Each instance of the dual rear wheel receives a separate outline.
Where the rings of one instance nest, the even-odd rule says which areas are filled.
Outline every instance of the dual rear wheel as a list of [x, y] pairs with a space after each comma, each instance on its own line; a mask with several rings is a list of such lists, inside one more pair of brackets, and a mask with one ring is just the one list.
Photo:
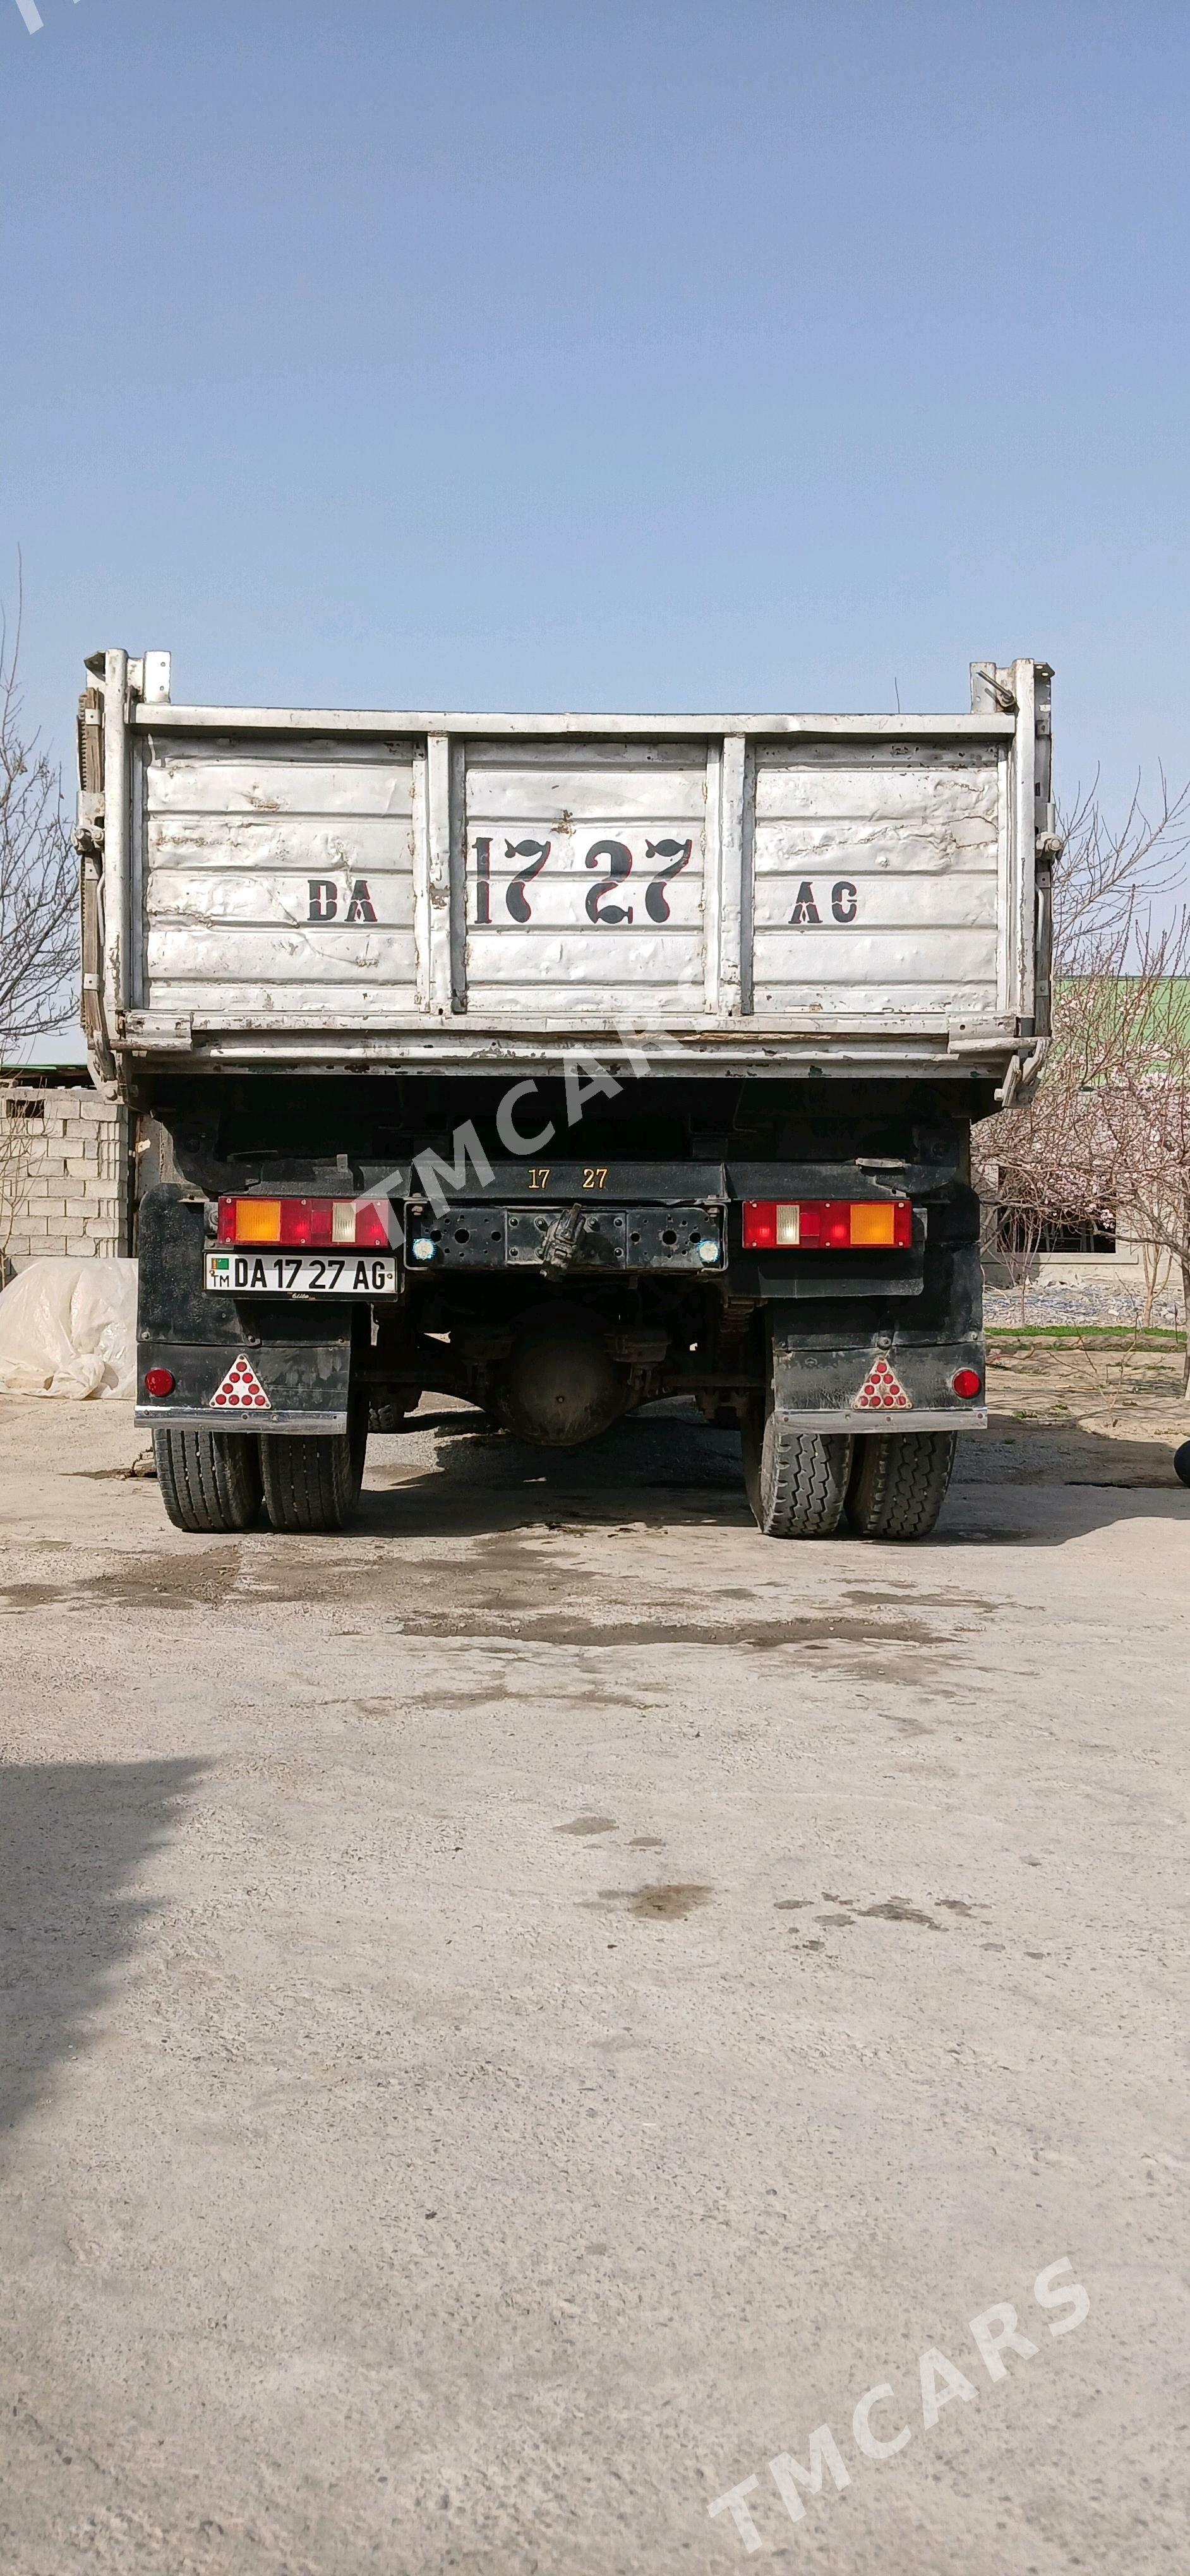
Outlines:
[[756, 1524], [766, 1536], [809, 1539], [832, 1536], [844, 1521], [856, 1535], [877, 1539], [908, 1540], [927, 1536], [934, 1528], [949, 1484], [956, 1446], [955, 1434], [899, 1432], [858, 1437], [780, 1429], [770, 1394], [755, 1401], [743, 1423], [742, 1440], [746, 1488]]
[[167, 1426], [153, 1432], [153, 1441], [159, 1486], [168, 1517], [175, 1526], [192, 1533], [227, 1533], [251, 1529], [260, 1519], [263, 1505], [272, 1528], [285, 1533], [313, 1533], [339, 1530], [348, 1522], [358, 1500], [366, 1451], [367, 1417], [361, 1409], [347, 1434], [266, 1436]]
[[[780, 1428], [770, 1394], [753, 1402], [741, 1428], [747, 1496], [757, 1525], [767, 1537], [808, 1539], [832, 1536], [844, 1520], [855, 1534], [875, 1539], [910, 1540], [927, 1536], [936, 1523], [950, 1481], [956, 1445], [955, 1434], [901, 1432], [850, 1437]], [[347, 1524], [359, 1498], [367, 1440], [367, 1415], [360, 1407], [350, 1430], [342, 1435], [265, 1435], [163, 1426], [153, 1436], [159, 1486], [168, 1517], [179, 1529], [198, 1534], [235, 1533], [257, 1525], [264, 1509], [274, 1530], [297, 1534], [337, 1531]]]
[[950, 1482], [956, 1447], [956, 1434], [934, 1432], [862, 1436], [854, 1441], [855, 1454], [844, 1509], [852, 1530], [864, 1537], [907, 1540], [928, 1536], [935, 1527]]

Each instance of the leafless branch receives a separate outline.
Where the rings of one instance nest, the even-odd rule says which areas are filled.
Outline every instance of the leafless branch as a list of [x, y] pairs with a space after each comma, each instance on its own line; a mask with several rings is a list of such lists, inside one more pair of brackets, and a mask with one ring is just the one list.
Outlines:
[[23, 594], [19, 577], [15, 621], [0, 610], [0, 1063], [10, 1061], [15, 1045], [58, 1026], [69, 1004], [71, 982], [78, 964], [77, 863], [64, 810], [60, 774], [25, 723], [19, 679]]
[[[1015, 1214], [1007, 1232], [1020, 1251], [1022, 1302], [1031, 1236], [1039, 1247], [1047, 1222], [1113, 1224], [1146, 1246], [1147, 1278], [1159, 1253], [1178, 1266], [1190, 1311], [1190, 907], [1179, 897], [1190, 840], [1190, 786], [1173, 796], [1161, 772], [1159, 800], [1146, 812], [1137, 789], [1120, 826], [1105, 823], [1094, 787], [1066, 819], [1066, 845], [1055, 871], [1054, 1034], [1045, 1070], [1033, 1093], [977, 1132], [976, 1151], [983, 1163], [998, 1166], [1000, 1204]], [[1190, 1323], [1186, 1367], [1190, 1384]]]
[[10, 1242], [33, 1183], [45, 1160], [45, 1138], [36, 1096], [30, 1087], [0, 1078], [0, 1287], [5, 1284]]
[[1150, 813], [1142, 804], [1139, 779], [1121, 823], [1108, 823], [1098, 798], [1098, 777], [1060, 818], [1063, 847], [1054, 869], [1054, 956], [1056, 973], [1073, 977], [1100, 964], [1105, 946], [1127, 965], [1135, 938], [1152, 919], [1155, 907], [1182, 883], [1190, 840], [1190, 782], [1173, 796], [1162, 768], [1159, 772], [1159, 797]]

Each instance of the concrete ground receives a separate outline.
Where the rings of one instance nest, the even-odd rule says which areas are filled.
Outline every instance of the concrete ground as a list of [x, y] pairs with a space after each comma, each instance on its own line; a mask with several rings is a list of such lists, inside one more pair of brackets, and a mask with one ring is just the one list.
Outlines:
[[[1190, 1501], [1168, 1461], [1189, 1426], [1166, 1393], [1138, 1429], [1011, 1401], [989, 1442], [969, 1441], [937, 1540], [922, 1546], [765, 1543], [747, 1520], [734, 1439], [682, 1418], [644, 1417], [581, 1456], [549, 1462], [459, 1428], [373, 1443], [363, 1516], [339, 1539], [191, 1540], [168, 1528], [154, 1484], [126, 1474], [143, 1442], [123, 1405], [0, 1405], [0, 2568], [5, 2576], [400, 2576], [696, 2576], [765, 2560], [848, 2576], [1147, 2576], [1184, 2566], [1188, 2228], [1185, 1798]], [[981, 2360], [968, 2321], [1007, 2300], [1032, 2351]], [[1032, 2284], [1063, 2256], [1090, 2304], [1039, 2305]], [[797, 2483], [826, 2424], [847, 2485]], [[876, 2460], [857, 2447], [852, 2412], [875, 2385], [872, 2433], [901, 2447]], [[753, 2478], [735, 2513], [707, 2506]]]

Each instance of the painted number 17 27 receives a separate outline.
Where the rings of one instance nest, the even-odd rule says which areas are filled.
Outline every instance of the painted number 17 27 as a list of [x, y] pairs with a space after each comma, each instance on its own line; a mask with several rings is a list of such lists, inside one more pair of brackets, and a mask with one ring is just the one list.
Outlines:
[[[475, 841], [477, 925], [493, 926], [493, 896], [502, 899], [505, 915], [514, 925], [525, 926], [533, 919], [533, 904], [529, 889], [550, 863], [554, 843], [530, 837], [504, 840], [503, 863], [498, 883], [493, 880], [493, 835], [479, 835]], [[594, 926], [612, 929], [630, 926], [634, 919], [634, 903], [620, 899], [636, 865], [636, 856], [626, 841], [601, 837], [586, 849], [583, 865], [593, 876], [585, 898], [585, 913]], [[690, 863], [693, 841], [664, 837], [654, 841], [646, 838], [641, 873], [648, 872], [643, 891], [644, 912], [650, 922], [661, 927], [672, 920], [666, 888]]]

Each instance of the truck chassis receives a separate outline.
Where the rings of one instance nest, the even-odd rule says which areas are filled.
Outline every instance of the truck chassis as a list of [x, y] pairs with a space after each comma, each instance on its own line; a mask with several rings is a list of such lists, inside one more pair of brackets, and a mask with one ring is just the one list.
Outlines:
[[[934, 1525], [960, 1430], [985, 1426], [978, 1205], [966, 1173], [966, 1141], [978, 1077], [959, 1084], [834, 1086], [820, 1106], [800, 1084], [708, 1082], [692, 1106], [689, 1085], [624, 1081], [612, 1109], [583, 1122], [583, 1155], [514, 1162], [495, 1149], [496, 1085], [487, 1101], [465, 1094], [485, 1178], [466, 1168], [454, 1195], [424, 1186], [447, 1158], [444, 1132], [417, 1082], [403, 1086], [404, 1132], [377, 1133], [376, 1084], [352, 1081], [321, 1105], [328, 1132], [354, 1136], [356, 1152], [294, 1156], [266, 1134], [283, 1087], [244, 1083], [235, 1102], [158, 1094], [179, 1176], [147, 1193], [140, 1219], [141, 1307], [137, 1420], [153, 1430], [166, 1509], [183, 1528], [245, 1527], [262, 1508], [279, 1528], [339, 1527], [355, 1505], [367, 1430], [410, 1428], [423, 1395], [462, 1399], [493, 1425], [541, 1447], [575, 1446], [658, 1398], [692, 1397], [708, 1422], [740, 1429], [748, 1497], [767, 1536], [827, 1536], [843, 1521], [866, 1536], [921, 1536]], [[863, 1233], [898, 1231], [899, 1245], [755, 1244], [756, 1210], [858, 1210]], [[366, 1243], [331, 1242], [356, 1227]]]

